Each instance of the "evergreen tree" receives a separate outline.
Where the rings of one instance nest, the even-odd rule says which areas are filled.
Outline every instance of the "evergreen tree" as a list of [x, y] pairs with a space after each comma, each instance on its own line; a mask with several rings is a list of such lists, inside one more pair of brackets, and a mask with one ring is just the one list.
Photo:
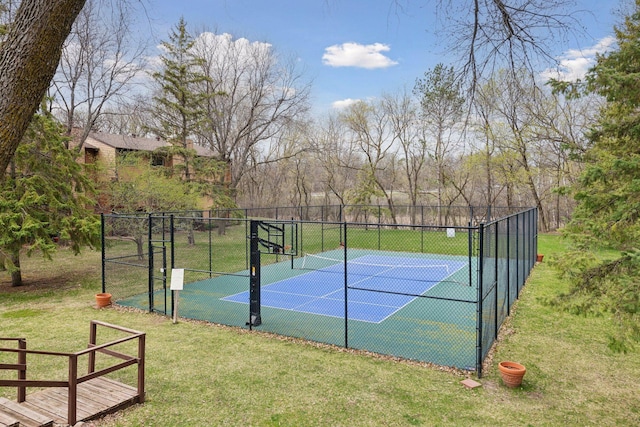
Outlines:
[[[640, 0], [636, 0], [635, 10], [616, 31], [617, 49], [597, 58], [597, 63], [589, 72], [584, 81], [576, 84], [553, 82], [555, 87], [575, 96], [582, 90], [603, 96], [606, 102], [589, 136], [592, 145], [582, 158], [586, 166], [573, 190], [578, 203], [566, 232], [575, 248], [575, 252], [560, 262], [561, 271], [574, 282], [571, 292], [558, 300], [577, 313], [612, 313], [620, 326], [617, 335], [610, 337], [610, 346], [615, 349], [625, 351], [640, 339], [640, 207]], [[593, 255], [592, 249], [600, 247], [612, 249], [612, 256], [607, 259], [600, 259]]]
[[35, 115], [5, 174], [4, 180], [0, 181], [0, 258], [11, 273], [13, 286], [19, 286], [23, 283], [20, 267], [20, 257], [24, 248], [28, 256], [38, 250], [48, 259], [56, 249], [55, 238], [68, 243], [77, 254], [83, 246], [98, 246], [100, 239], [100, 221], [90, 208], [96, 204], [90, 197], [94, 189], [83, 173], [82, 166], [75, 161], [71, 151], [65, 148], [64, 129], [47, 112]]
[[184, 169], [184, 174], [187, 181], [191, 180], [190, 163], [194, 156], [193, 150], [189, 150], [188, 141], [198, 130], [206, 116], [204, 108], [207, 95], [201, 93], [197, 90], [198, 84], [207, 80], [206, 76], [198, 71], [198, 66], [202, 64], [202, 60], [193, 54], [194, 38], [187, 32], [185, 19], [181, 18], [179, 22], [169, 37], [169, 41], [161, 44], [165, 52], [161, 57], [163, 68], [161, 72], [154, 73], [153, 77], [160, 86], [159, 94], [155, 98], [154, 114], [158, 121], [157, 125], [149, 130], [173, 144], [178, 149], [173, 152], [183, 156], [185, 160]]

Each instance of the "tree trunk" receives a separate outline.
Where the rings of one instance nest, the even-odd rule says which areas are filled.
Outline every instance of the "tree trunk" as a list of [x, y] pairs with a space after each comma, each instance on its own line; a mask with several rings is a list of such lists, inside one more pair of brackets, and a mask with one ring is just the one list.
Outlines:
[[22, 285], [22, 279], [20, 267], [20, 262], [19, 251], [10, 254], [12, 264], [15, 269], [12, 269], [11, 274], [11, 281], [13, 287], [17, 287]]
[[145, 237], [143, 236], [137, 236], [135, 239], [137, 250], [138, 259], [140, 260], [144, 260], [144, 249]]
[[22, 0], [8, 34], [0, 47], [0, 171], [5, 171], [34, 114], [43, 98], [59, 63], [62, 45], [70, 32], [72, 24], [84, 5], [85, 0]]

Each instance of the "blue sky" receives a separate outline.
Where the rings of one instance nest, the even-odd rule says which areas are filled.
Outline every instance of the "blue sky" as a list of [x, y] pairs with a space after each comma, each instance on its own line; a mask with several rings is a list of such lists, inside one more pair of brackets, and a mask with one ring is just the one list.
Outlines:
[[[267, 42], [281, 54], [294, 56], [305, 70], [306, 77], [313, 80], [312, 100], [315, 111], [324, 111], [361, 99], [370, 99], [386, 92], [394, 92], [406, 87], [411, 91], [416, 79], [440, 62], [452, 66], [455, 58], [445, 52], [446, 42], [436, 31], [435, 0], [400, 0], [404, 10], [397, 10], [395, 0], [149, 0], [150, 6], [147, 12], [153, 20], [154, 36], [166, 41], [169, 32], [183, 15], [190, 31], [206, 29], [218, 33], [228, 33], [237, 38], [243, 37], [253, 42]], [[614, 22], [613, 9], [619, 2], [589, 0], [576, 2], [576, 9], [584, 10], [578, 16], [587, 33], [558, 47], [554, 55], [562, 59], [567, 68], [563, 71], [568, 75], [578, 74], [588, 67], [595, 51], [604, 49], [610, 44]]]

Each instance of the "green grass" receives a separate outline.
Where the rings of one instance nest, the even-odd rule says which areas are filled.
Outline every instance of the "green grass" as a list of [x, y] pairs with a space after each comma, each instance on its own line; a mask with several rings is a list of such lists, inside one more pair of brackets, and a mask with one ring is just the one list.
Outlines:
[[[52, 264], [33, 257], [23, 261], [28, 286], [18, 291], [7, 288], [7, 273], [0, 273], [0, 336], [25, 336], [30, 349], [73, 351], [86, 346], [90, 319], [97, 319], [147, 332], [147, 402], [95, 423], [99, 427], [128, 426], [200, 426], [225, 425], [273, 426], [529, 426], [640, 425], [640, 398], [637, 382], [640, 377], [640, 358], [637, 353], [619, 354], [607, 350], [607, 336], [613, 328], [611, 319], [604, 317], [579, 317], [558, 311], [542, 302], [566, 288], [557, 278], [548, 261], [563, 256], [564, 246], [558, 236], [540, 235], [539, 252], [545, 254], [544, 262], [536, 266], [487, 364], [481, 387], [470, 391], [459, 384], [464, 377], [459, 373], [238, 329], [185, 321], [173, 325], [170, 319], [149, 314], [112, 309], [94, 310], [94, 294], [100, 289], [99, 253], [88, 252], [77, 258], [63, 250]], [[509, 390], [501, 384], [496, 366], [499, 360], [514, 360], [528, 367], [522, 388]], [[30, 366], [29, 375], [65, 373], [64, 367], [44, 362], [44, 367]], [[14, 389], [2, 388], [0, 395], [15, 399]]]

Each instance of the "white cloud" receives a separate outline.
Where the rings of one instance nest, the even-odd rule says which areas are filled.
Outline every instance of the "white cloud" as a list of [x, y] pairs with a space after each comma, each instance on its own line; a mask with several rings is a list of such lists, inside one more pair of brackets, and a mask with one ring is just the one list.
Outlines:
[[386, 68], [398, 64], [398, 62], [392, 60], [381, 52], [390, 51], [390, 46], [385, 44], [379, 43], [364, 45], [352, 42], [348, 42], [338, 45], [333, 45], [326, 48], [322, 58], [323, 64], [335, 67], [357, 67], [369, 69]]
[[559, 65], [557, 69], [548, 69], [541, 73], [543, 78], [547, 80], [552, 78], [564, 81], [573, 81], [584, 78], [587, 71], [595, 65], [595, 57], [597, 53], [602, 54], [608, 51], [614, 45], [616, 41], [614, 37], [610, 36], [602, 39], [594, 45], [585, 49], [573, 49], [566, 51], [559, 59]]
[[348, 99], [340, 100], [336, 101], [332, 103], [332, 107], [335, 109], [343, 109], [349, 107], [349, 106], [359, 102], [362, 100], [356, 99], [346, 98]]

